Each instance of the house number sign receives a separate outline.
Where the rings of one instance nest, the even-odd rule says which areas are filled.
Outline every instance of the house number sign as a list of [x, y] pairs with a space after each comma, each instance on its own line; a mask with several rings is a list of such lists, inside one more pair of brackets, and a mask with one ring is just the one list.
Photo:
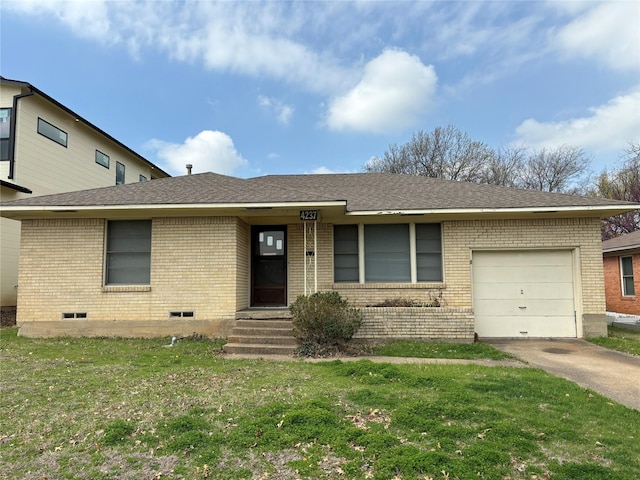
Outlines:
[[316, 221], [318, 218], [318, 211], [316, 210], [301, 210], [300, 213], [300, 220], [305, 221]]

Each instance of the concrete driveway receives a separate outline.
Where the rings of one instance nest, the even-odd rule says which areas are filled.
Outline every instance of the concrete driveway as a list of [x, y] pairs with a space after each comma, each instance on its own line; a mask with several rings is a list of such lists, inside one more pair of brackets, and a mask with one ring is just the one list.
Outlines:
[[631, 408], [640, 410], [640, 357], [607, 349], [580, 339], [559, 340], [539, 339], [488, 339], [482, 341], [498, 349], [511, 354], [531, 365], [574, 382], [584, 388], [588, 388]]

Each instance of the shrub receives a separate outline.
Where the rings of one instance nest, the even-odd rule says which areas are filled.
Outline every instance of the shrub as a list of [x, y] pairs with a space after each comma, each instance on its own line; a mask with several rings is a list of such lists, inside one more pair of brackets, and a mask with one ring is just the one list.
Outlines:
[[306, 296], [299, 296], [290, 308], [293, 318], [294, 335], [301, 343], [303, 347], [299, 351], [306, 355], [311, 355], [320, 351], [325, 351], [335, 348], [339, 349], [349, 341], [361, 326], [362, 322], [362, 315], [360, 311], [351, 305], [336, 292], [321, 292]]

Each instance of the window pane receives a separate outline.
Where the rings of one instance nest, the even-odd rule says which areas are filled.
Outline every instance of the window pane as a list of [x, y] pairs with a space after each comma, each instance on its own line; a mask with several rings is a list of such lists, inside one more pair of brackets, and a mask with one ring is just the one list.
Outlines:
[[5, 160], [9, 160], [9, 153], [10, 131], [11, 108], [2, 108], [0, 111], [0, 161]]
[[622, 257], [621, 260], [622, 270], [622, 274], [625, 276], [632, 276], [633, 274], [633, 270], [632, 257]]
[[116, 185], [120, 185], [125, 183], [125, 165], [119, 162], [116, 162]]
[[38, 120], [38, 133], [44, 136], [65, 147], [67, 147], [67, 133], [63, 131], [51, 124], [40, 118]]
[[365, 225], [365, 282], [409, 282], [411, 278], [409, 237], [409, 225]]
[[8, 139], [10, 135], [10, 126], [11, 112], [11, 108], [0, 108], [0, 139]]
[[631, 296], [635, 295], [634, 279], [633, 274], [633, 264], [632, 257], [621, 257], [620, 260], [621, 263], [622, 277], [623, 295], [627, 296]]
[[441, 234], [441, 224], [416, 224], [416, 250], [417, 272], [417, 281], [421, 282], [430, 281], [442, 281], [442, 257]]
[[334, 228], [334, 282], [359, 282], [358, 242], [358, 225], [336, 225]]
[[107, 168], [109, 168], [109, 160], [110, 160], [109, 156], [97, 150], [96, 149], [95, 156], [95, 162]]
[[623, 295], [627, 296], [631, 296], [635, 295], [635, 290], [633, 281], [633, 277], [625, 277], [623, 280], [623, 289], [624, 287]]
[[150, 284], [151, 234], [151, 221], [145, 220], [143, 221], [109, 221], [108, 226], [107, 239], [106, 284]]

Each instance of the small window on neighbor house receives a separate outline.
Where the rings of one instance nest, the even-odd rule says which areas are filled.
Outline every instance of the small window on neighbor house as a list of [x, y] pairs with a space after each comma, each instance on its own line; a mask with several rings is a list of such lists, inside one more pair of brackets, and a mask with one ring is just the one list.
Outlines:
[[109, 285], [118, 284], [150, 284], [151, 250], [151, 220], [135, 220], [133, 221], [109, 221], [107, 227], [106, 267], [105, 284]]
[[116, 185], [121, 185], [125, 183], [125, 165], [119, 162], [116, 162]]
[[10, 131], [11, 108], [2, 108], [0, 111], [0, 161], [9, 160]]
[[142, 175], [139, 175], [139, 181], [142, 182], [146, 182], [148, 180], [146, 176]]
[[109, 156], [103, 153], [98, 150], [96, 150], [95, 155], [95, 162], [100, 165], [108, 169], [109, 167], [109, 163], [110, 159]]
[[626, 257], [621, 257], [620, 260], [621, 266], [622, 288], [624, 296], [634, 296], [635, 292], [633, 270], [633, 261], [631, 256]]
[[38, 125], [37, 129], [38, 133], [63, 146], [67, 148], [67, 133], [58, 128], [51, 124], [41, 118], [38, 118]]

